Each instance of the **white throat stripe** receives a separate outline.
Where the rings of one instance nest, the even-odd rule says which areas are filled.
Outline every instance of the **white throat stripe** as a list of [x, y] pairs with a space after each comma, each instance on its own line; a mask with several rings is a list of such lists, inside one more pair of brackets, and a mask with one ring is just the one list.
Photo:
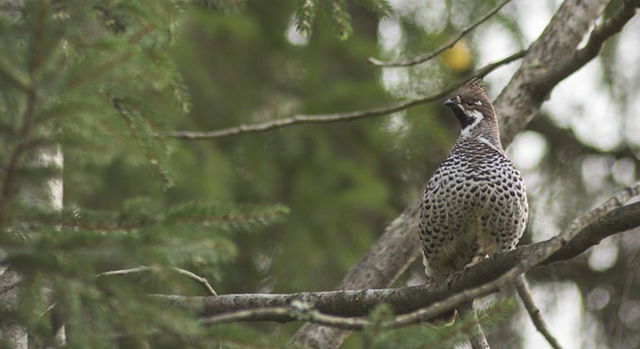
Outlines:
[[475, 110], [470, 113], [470, 114], [474, 116], [475, 118], [472, 124], [471, 124], [466, 127], [461, 131], [461, 135], [465, 137], [469, 135], [472, 129], [476, 127], [483, 119], [483, 115], [480, 111]]

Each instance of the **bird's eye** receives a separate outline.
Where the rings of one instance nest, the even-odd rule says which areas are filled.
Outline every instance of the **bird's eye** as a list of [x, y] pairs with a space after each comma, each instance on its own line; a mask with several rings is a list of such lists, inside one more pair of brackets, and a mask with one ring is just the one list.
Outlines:
[[464, 103], [468, 106], [472, 106], [475, 104], [471, 101], [469, 100]]

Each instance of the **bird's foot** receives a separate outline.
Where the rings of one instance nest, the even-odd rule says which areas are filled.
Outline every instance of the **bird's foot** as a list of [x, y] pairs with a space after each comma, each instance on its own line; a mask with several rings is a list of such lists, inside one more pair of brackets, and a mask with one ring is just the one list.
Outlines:
[[453, 283], [461, 279], [465, 272], [465, 270], [460, 270], [458, 271], [452, 272], [447, 278], [445, 282], [446, 282], [447, 287], [451, 287]]
[[466, 265], [465, 265], [463, 270], [465, 272], [470, 268], [483, 261], [489, 258], [489, 255], [485, 255], [481, 256], [477, 256], [473, 257], [472, 261]]

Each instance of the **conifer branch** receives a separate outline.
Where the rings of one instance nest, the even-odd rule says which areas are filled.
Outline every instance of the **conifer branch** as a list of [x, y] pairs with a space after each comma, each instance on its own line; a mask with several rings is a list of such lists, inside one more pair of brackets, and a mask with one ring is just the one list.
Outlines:
[[247, 124], [220, 130], [199, 132], [193, 131], [176, 131], [168, 132], [165, 136], [186, 140], [196, 140], [220, 138], [225, 137], [248, 133], [259, 133], [301, 124], [314, 123], [325, 123], [347, 121], [377, 116], [386, 115], [413, 107], [417, 105], [423, 104], [440, 100], [472, 78], [482, 78], [501, 66], [512, 62], [522, 57], [527, 53], [524, 49], [505, 58], [487, 65], [475, 71], [470, 75], [431, 95], [415, 98], [395, 103], [388, 106], [340, 113], [308, 115], [296, 115], [292, 117], [254, 124]]
[[[218, 296], [216, 292], [207, 279], [185, 269], [180, 268], [176, 267], [171, 267], [170, 269], [195, 281], [201, 285], [207, 291], [210, 296]], [[97, 274], [97, 277], [113, 276], [120, 275], [125, 275], [158, 270], [160, 268], [149, 267], [151, 266], [140, 266], [131, 268], [116, 270], [104, 272]]]
[[[640, 226], [640, 202], [621, 207], [617, 207], [640, 191], [640, 182], [615, 195], [597, 208], [577, 219], [564, 232], [550, 240], [520, 247], [512, 251], [497, 254], [468, 268], [448, 285], [426, 285], [396, 288], [308, 292], [287, 294], [229, 294], [211, 297], [157, 296], [175, 306], [195, 312], [206, 317], [244, 310], [261, 308], [290, 307], [293, 302], [298, 301], [311, 304], [314, 310], [326, 315], [346, 317], [364, 317], [376, 306], [383, 303], [389, 304], [398, 315], [383, 324], [389, 328], [397, 328], [433, 318], [463, 302], [492, 293], [511, 283], [514, 279], [505, 279], [514, 274], [519, 277], [521, 265], [530, 262], [534, 256], [537, 263], [531, 267], [570, 259], [580, 254], [606, 237]], [[243, 313], [239, 315], [242, 321], [294, 321], [299, 319], [282, 310], [271, 315], [266, 311], [255, 317]], [[576, 229], [580, 232], [572, 239], [550, 254], [549, 246]], [[355, 326], [356, 322], [350, 321], [348, 326]]]
[[534, 325], [547, 341], [553, 349], [563, 349], [557, 340], [550, 332], [547, 325], [542, 316], [541, 312], [535, 304], [527, 281], [524, 274], [517, 278], [515, 284], [517, 293], [521, 300]]
[[402, 67], [411, 66], [427, 62], [453, 46], [458, 42], [466, 35], [478, 26], [488, 20], [511, 0], [504, 0], [500, 3], [481, 18], [464, 28], [456, 37], [434, 51], [426, 54], [421, 55], [405, 61], [383, 61], [369, 56], [368, 61], [375, 66], [382, 67]]

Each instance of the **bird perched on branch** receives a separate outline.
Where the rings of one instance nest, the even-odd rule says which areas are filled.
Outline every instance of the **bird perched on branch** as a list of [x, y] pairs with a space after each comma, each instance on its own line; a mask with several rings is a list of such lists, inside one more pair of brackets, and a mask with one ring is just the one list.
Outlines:
[[[528, 206], [525, 187], [520, 174], [506, 155], [500, 142], [498, 122], [494, 108], [485, 91], [480, 79], [473, 79], [461, 87], [453, 97], [444, 103], [455, 115], [461, 124], [461, 132], [452, 150], [430, 179], [425, 190], [420, 211], [419, 226], [423, 257], [428, 283], [444, 283], [454, 274], [463, 270], [465, 266], [500, 251], [512, 250], [516, 246], [525, 229], [528, 216]], [[454, 322], [455, 310], [441, 316], [439, 320]]]

